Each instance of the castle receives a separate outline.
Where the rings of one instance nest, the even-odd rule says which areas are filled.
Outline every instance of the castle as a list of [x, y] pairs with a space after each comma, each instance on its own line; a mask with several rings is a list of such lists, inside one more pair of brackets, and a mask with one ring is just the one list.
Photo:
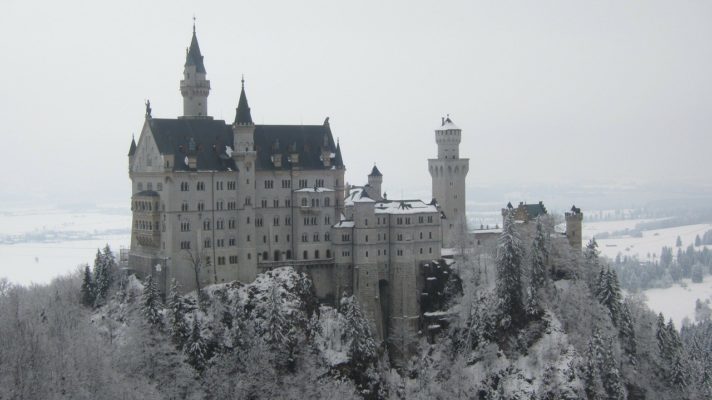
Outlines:
[[442, 249], [450, 246], [460, 232], [466, 232], [465, 203], [465, 181], [470, 161], [459, 157], [461, 131], [448, 116], [435, 131], [438, 158], [428, 160], [434, 200], [390, 199], [382, 192], [383, 176], [375, 165], [363, 186], [346, 186], [345, 166], [340, 145], [335, 142], [328, 118], [320, 125], [258, 125], [253, 122], [243, 80], [234, 120], [230, 123], [210, 117], [208, 107], [210, 85], [194, 27], [180, 83], [184, 114], [174, 119], [153, 118], [149, 102], [138, 142], [132, 140], [129, 153], [129, 174], [132, 184], [131, 208], [134, 213], [128, 267], [141, 275], [152, 274], [164, 293], [175, 278], [186, 292], [206, 285], [233, 281], [250, 282], [261, 272], [288, 265], [311, 276], [317, 297], [333, 303], [344, 294], [356, 294], [380, 339], [397, 329], [417, 331], [420, 315], [420, 296], [423, 283], [421, 268], [442, 257]]

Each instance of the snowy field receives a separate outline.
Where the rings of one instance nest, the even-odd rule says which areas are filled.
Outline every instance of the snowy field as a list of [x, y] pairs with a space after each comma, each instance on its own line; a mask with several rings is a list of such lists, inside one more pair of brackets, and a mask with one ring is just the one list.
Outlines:
[[128, 210], [114, 209], [100, 209], [80, 212], [56, 209], [36, 210], [5, 210], [0, 216], [0, 277], [5, 277], [13, 282], [22, 284], [39, 283], [46, 283], [55, 277], [75, 270], [77, 266], [87, 263], [92, 264], [97, 248], [104, 247], [107, 243], [116, 253], [122, 247], [129, 247], [131, 217]]
[[643, 292], [647, 298], [647, 303], [650, 308], [656, 312], [662, 312], [666, 319], [672, 318], [675, 324], [676, 328], [680, 329], [683, 319], [688, 318], [694, 323], [694, 317], [695, 303], [697, 299], [704, 300], [712, 298], [712, 276], [706, 276], [702, 283], [693, 283], [688, 279], [683, 280], [687, 287], [677, 285], [664, 289], [650, 289]]
[[653, 254], [659, 257], [662, 247], [666, 246], [675, 248], [676, 237], [681, 236], [683, 250], [689, 245], [694, 243], [696, 235], [702, 236], [706, 231], [712, 230], [712, 224], [695, 224], [669, 228], [643, 231], [642, 237], [623, 237], [597, 240], [601, 254], [614, 259], [618, 253], [630, 256], [637, 256], [642, 261], [646, 261], [648, 253]]
[[624, 220], [601, 221], [589, 222], [584, 219], [583, 228], [583, 237], [587, 240], [596, 235], [608, 232], [611, 233], [628, 229], [634, 229], [636, 224], [661, 220], [663, 219], [626, 219]]

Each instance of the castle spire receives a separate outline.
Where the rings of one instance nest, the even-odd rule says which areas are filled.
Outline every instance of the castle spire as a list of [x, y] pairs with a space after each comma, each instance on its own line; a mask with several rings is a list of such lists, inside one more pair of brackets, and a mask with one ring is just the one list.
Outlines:
[[195, 26], [195, 17], [193, 17], [193, 28], [191, 42], [189, 47], [186, 51], [186, 60], [184, 66], [183, 79], [180, 83], [180, 88], [183, 99], [183, 118], [209, 118], [208, 111], [207, 102], [210, 90], [210, 81], [206, 79], [206, 70], [204, 64], [204, 59], [199, 46]]
[[235, 125], [252, 125], [253, 123], [250, 110], [246, 96], [244, 84], [244, 74], [241, 81], [242, 83], [242, 87], [237, 109], [236, 110]]

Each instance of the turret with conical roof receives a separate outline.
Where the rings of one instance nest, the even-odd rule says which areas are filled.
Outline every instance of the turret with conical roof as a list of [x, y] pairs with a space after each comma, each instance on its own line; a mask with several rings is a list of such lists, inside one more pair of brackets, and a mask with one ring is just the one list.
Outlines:
[[235, 125], [253, 125], [253, 121], [251, 115], [251, 113], [246, 96], [244, 84], [244, 75], [242, 81], [242, 86], [237, 109], [236, 110]]
[[183, 113], [183, 118], [210, 118], [208, 115], [207, 100], [210, 89], [210, 81], [206, 79], [206, 71], [203, 58], [199, 46], [195, 29], [195, 25], [193, 25], [193, 32], [190, 46], [186, 51], [186, 60], [184, 66], [184, 76], [180, 83], [180, 88], [183, 99], [184, 112]]
[[382, 200], [382, 185], [383, 177], [382, 173], [378, 169], [375, 163], [371, 172], [368, 176], [368, 185], [367, 189], [369, 193], [370, 197], [376, 200]]

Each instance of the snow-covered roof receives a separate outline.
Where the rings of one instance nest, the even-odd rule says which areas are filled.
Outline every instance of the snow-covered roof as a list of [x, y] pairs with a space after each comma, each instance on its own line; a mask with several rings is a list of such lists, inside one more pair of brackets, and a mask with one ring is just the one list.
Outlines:
[[359, 202], [363, 199], [368, 199], [362, 201], [367, 202], [374, 202], [374, 200], [370, 198], [363, 187], [352, 187], [346, 197], [344, 201], [344, 206], [353, 206], [355, 202]]
[[312, 188], [304, 188], [296, 190], [294, 191], [297, 192], [302, 192], [300, 193], [309, 192], [316, 193], [333, 192], [334, 190], [329, 188], [323, 187], [314, 187]]
[[380, 214], [407, 214], [430, 213], [437, 213], [438, 211], [435, 205], [428, 204], [420, 200], [384, 200], [378, 202], [375, 206], [375, 213]]
[[448, 117], [444, 119], [442, 125], [436, 128], [436, 131], [457, 130], [461, 130], [458, 126], [454, 124], [450, 118]]
[[344, 220], [340, 221], [332, 226], [335, 228], [352, 228], [355, 226], [355, 222], [351, 220]]

